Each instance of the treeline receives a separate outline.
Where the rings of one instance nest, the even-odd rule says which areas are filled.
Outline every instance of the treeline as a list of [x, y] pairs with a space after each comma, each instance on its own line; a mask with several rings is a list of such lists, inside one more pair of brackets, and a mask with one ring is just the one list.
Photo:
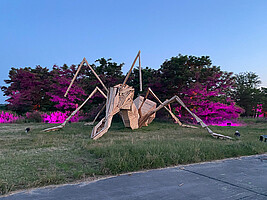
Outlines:
[[[246, 116], [255, 116], [259, 105], [263, 107], [262, 111], [266, 111], [267, 99], [267, 88], [258, 88], [260, 81], [258, 76], [254, 73], [248, 72], [235, 75], [231, 72], [222, 71], [219, 66], [213, 66], [209, 56], [198, 57], [185, 55], [179, 55], [166, 60], [157, 70], [147, 67], [142, 69], [143, 83], [144, 92], [139, 92], [139, 72], [137, 68], [134, 69], [127, 84], [134, 87], [136, 94], [145, 95], [147, 87], [150, 87], [162, 101], [175, 95], [179, 95], [189, 107], [200, 115], [206, 116], [219, 117], [228, 115], [230, 116], [242, 114]], [[37, 66], [34, 68], [27, 67], [23, 68], [12, 68], [9, 72], [9, 79], [4, 81], [8, 86], [2, 86], [1, 89], [8, 98], [7, 108], [20, 114], [30, 111], [35, 110], [46, 112], [58, 110], [62, 111], [67, 110], [72, 110], [86, 98], [93, 90], [97, 86], [102, 89], [102, 87], [88, 67], [83, 66], [68, 95], [65, 99], [64, 94], [79, 65], [64, 66], [55, 66], [50, 70], [45, 67]], [[107, 87], [113, 86], [122, 82], [125, 77], [122, 72], [123, 63], [119, 64], [109, 59], [102, 58], [90, 64]], [[105, 100], [100, 94], [96, 94], [86, 105], [83, 110], [92, 113], [96, 112], [103, 104]], [[182, 111], [177, 104], [174, 109], [178, 116]]]

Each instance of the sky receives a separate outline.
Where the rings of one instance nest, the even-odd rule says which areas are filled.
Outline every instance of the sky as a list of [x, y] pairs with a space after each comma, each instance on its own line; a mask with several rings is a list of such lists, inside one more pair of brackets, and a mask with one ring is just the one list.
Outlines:
[[[94, 1], [84, 0], [0, 0], [0, 85], [5, 85], [4, 80], [8, 78], [8, 73], [11, 68], [32, 67], [39, 65], [50, 68], [55, 64], [61, 66], [65, 63], [68, 65], [80, 63], [85, 56], [90, 64], [100, 57], [112, 58], [114, 62], [125, 63], [122, 72], [126, 73], [139, 50], [141, 50], [142, 66], [158, 69], [165, 60], [178, 55], [210, 56], [213, 65], [220, 66], [222, 70], [237, 73], [249, 71], [254, 72], [259, 75], [263, 86], [267, 87], [267, 2], [263, 0], [200, 0], [172, 0], [137, 0], [133, 1], [117, 0], [100, 0]], [[0, 103], [4, 103], [5, 98], [0, 91]]]

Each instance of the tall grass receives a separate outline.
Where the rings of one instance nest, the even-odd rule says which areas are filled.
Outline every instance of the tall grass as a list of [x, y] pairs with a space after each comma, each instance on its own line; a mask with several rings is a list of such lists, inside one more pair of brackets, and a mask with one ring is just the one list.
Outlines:
[[[0, 193], [4, 194], [14, 190], [33, 187], [70, 182], [77, 180], [84, 180], [88, 178], [121, 173], [183, 164], [192, 163], [239, 156], [257, 154], [267, 152], [267, 143], [259, 142], [259, 135], [266, 134], [267, 130], [267, 125], [266, 121], [255, 123], [252, 121], [248, 126], [242, 127], [211, 127], [215, 132], [233, 136], [237, 129], [241, 134], [241, 137], [233, 140], [226, 140], [214, 139], [204, 130], [200, 128], [196, 129], [182, 128], [175, 124], [166, 122], [154, 122], [147, 127], [135, 130], [126, 129], [121, 122], [113, 123], [108, 133], [98, 140], [94, 141], [90, 139], [90, 135], [92, 127], [85, 126], [81, 123], [75, 123], [69, 124], [62, 130], [55, 132], [45, 133], [40, 130], [53, 126], [50, 124], [35, 123], [21, 124], [0, 124]], [[24, 131], [26, 127], [30, 127], [31, 131], [27, 134]]]

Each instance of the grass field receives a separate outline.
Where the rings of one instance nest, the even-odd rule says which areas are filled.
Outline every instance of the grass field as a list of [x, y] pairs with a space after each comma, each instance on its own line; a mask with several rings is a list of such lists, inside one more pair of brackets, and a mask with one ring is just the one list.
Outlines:
[[[50, 124], [33, 123], [23, 124], [0, 124], [0, 194], [4, 194], [15, 190], [40, 186], [70, 182], [119, 173], [191, 163], [248, 155], [257, 154], [267, 152], [267, 143], [259, 142], [259, 135], [267, 134], [267, 124], [265, 120], [258, 123], [254, 120], [247, 120], [249, 126], [239, 127], [210, 127], [213, 131], [227, 135], [233, 136], [235, 131], [238, 129], [242, 136], [233, 140], [226, 140], [214, 139], [202, 128], [196, 129], [182, 128], [175, 124], [167, 122], [153, 122], [150, 126], [135, 130], [124, 128], [123, 124], [118, 122], [112, 124], [110, 131], [97, 141], [90, 140], [90, 135], [92, 127], [77, 123], [68, 124], [63, 130], [47, 133], [41, 132], [42, 129], [54, 126]], [[27, 134], [24, 131], [26, 127], [30, 127], [31, 131]]]

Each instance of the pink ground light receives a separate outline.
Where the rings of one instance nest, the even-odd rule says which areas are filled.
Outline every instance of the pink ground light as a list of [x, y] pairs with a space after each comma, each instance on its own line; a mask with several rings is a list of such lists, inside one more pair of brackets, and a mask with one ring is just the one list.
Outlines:
[[222, 122], [211, 122], [207, 123], [207, 125], [218, 126], [245, 126], [246, 124], [238, 122], [224, 121]]
[[[59, 112], [61, 111], [55, 111], [57, 112], [48, 113], [50, 114], [45, 113], [41, 115], [42, 119], [43, 122], [48, 123], [63, 123], [71, 113], [70, 111], [66, 111], [65, 113]], [[84, 117], [80, 116], [79, 117], [79, 113], [77, 113], [69, 120], [72, 122], [77, 122]]]

